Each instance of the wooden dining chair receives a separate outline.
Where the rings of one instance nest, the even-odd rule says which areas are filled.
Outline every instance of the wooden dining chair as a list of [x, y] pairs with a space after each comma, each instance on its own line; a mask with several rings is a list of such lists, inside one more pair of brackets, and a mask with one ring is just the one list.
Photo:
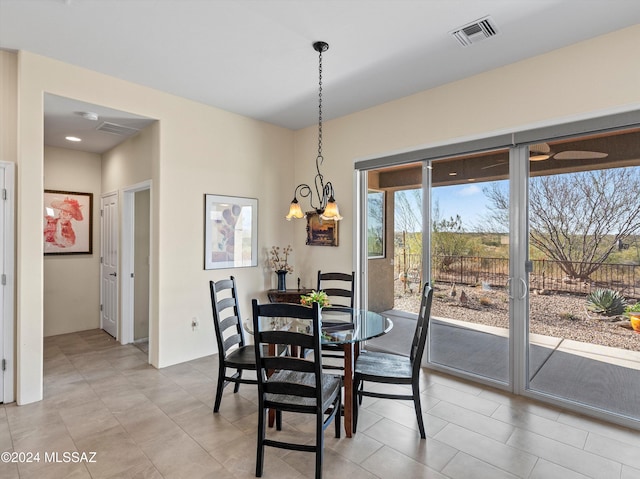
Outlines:
[[[342, 383], [341, 377], [323, 373], [320, 352], [320, 308], [316, 302], [311, 308], [296, 304], [278, 303], [259, 304], [255, 298], [252, 303], [255, 354], [257, 359], [257, 367], [259, 411], [257, 440], [256, 477], [261, 477], [263, 472], [265, 446], [315, 453], [315, 478], [320, 479], [322, 474], [324, 440], [324, 431], [333, 420], [335, 424], [335, 437], [340, 438], [341, 387]], [[315, 415], [315, 444], [289, 442], [266, 437], [267, 410], [276, 410], [276, 429], [280, 430], [282, 426], [282, 412], [291, 412]], [[272, 318], [291, 318], [303, 323], [308, 323], [309, 333], [286, 330], [271, 330], [261, 327]], [[290, 355], [277, 354], [269, 355], [269, 344], [290, 346], [284, 350], [289, 351], [299, 348], [310, 350], [314, 353], [311, 359]]]
[[[356, 361], [354, 370], [353, 397], [353, 431], [356, 432], [358, 412], [358, 408], [362, 401], [362, 396], [401, 400], [413, 400], [421, 438], [426, 438], [421, 409], [419, 385], [421, 362], [426, 342], [433, 294], [433, 289], [426, 284], [423, 289], [420, 309], [410, 351], [408, 357], [397, 354], [368, 351], [361, 352]], [[413, 394], [397, 394], [375, 391], [368, 391], [364, 389], [366, 382], [390, 384], [395, 385], [411, 385]]]
[[[218, 413], [220, 406], [224, 388], [231, 383], [235, 383], [234, 393], [238, 392], [241, 383], [252, 384], [257, 384], [257, 380], [242, 378], [243, 370], [256, 370], [256, 360], [254, 347], [245, 343], [244, 335], [238, 302], [236, 283], [234, 276], [229, 278], [215, 282], [210, 280], [210, 290], [214, 324], [218, 349], [218, 376], [215, 403], [213, 411]], [[228, 370], [236, 370], [231, 375]]]
[[353, 308], [354, 304], [355, 290], [356, 283], [355, 280], [355, 272], [348, 273], [336, 272], [323, 272], [319, 269], [317, 277], [317, 291], [323, 290], [327, 295], [332, 306], [344, 306]]
[[[317, 277], [317, 291], [323, 290], [329, 298], [330, 306], [324, 309], [334, 309], [341, 310], [354, 307], [355, 288], [356, 284], [355, 277], [355, 272], [348, 273], [338, 272], [323, 272], [319, 269]], [[322, 345], [322, 353], [325, 360], [324, 369], [344, 370], [344, 352], [342, 346], [332, 345]]]

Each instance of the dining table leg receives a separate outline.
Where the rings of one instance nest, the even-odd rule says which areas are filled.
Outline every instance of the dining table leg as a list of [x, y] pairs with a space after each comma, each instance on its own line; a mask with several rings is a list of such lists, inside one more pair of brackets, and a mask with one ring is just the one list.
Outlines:
[[344, 353], [344, 392], [345, 390], [343, 407], [344, 413], [344, 424], [346, 437], [351, 438], [353, 433], [353, 399], [354, 395], [353, 386], [353, 374], [355, 361], [359, 353], [359, 343], [347, 343], [343, 345]]

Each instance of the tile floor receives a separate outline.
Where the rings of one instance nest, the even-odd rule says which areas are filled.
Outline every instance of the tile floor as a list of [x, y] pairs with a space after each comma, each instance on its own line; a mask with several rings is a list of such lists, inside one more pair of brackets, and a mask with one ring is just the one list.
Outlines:
[[[147, 366], [145, 354], [132, 345], [121, 346], [103, 332], [96, 330], [45, 338], [44, 400], [27, 406], [0, 405], [0, 452], [40, 453], [40, 462], [0, 462], [0, 478], [254, 478], [256, 409], [255, 388], [244, 384], [237, 396], [227, 387], [220, 414], [212, 414], [217, 366], [215, 355], [159, 370]], [[411, 403], [367, 398], [360, 416], [358, 433], [351, 439], [334, 439], [332, 426], [326, 430], [324, 478], [485, 478], [572, 479], [576, 478], [629, 479], [640, 477], [640, 432], [572, 414], [529, 400], [425, 370], [422, 385], [427, 440], [420, 440]], [[267, 448], [264, 477], [281, 479], [313, 477], [313, 461], [309, 453], [283, 451]], [[285, 414], [282, 435], [306, 435], [312, 441], [313, 425], [308, 418]]]

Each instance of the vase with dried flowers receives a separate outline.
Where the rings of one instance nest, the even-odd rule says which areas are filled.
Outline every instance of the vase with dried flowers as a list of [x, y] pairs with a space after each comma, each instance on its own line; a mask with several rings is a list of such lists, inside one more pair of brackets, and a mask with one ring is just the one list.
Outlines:
[[273, 246], [270, 252], [269, 265], [277, 275], [278, 279], [278, 291], [286, 291], [286, 274], [293, 271], [293, 269], [288, 263], [288, 257], [292, 252], [292, 247], [288, 245], [281, 250], [279, 246]]

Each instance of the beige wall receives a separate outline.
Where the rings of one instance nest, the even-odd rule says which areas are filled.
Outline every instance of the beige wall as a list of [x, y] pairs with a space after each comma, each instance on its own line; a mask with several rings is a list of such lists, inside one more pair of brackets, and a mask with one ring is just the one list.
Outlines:
[[102, 155], [101, 187], [103, 194], [116, 192], [123, 188], [131, 186], [151, 179], [153, 174], [154, 162], [157, 164], [159, 139], [159, 123], [155, 122], [124, 142]]
[[44, 336], [48, 336], [90, 329], [99, 327], [100, 283], [99, 279], [100, 263], [100, 213], [101, 155], [62, 148], [45, 147], [44, 152], [44, 189], [90, 193], [93, 193], [93, 253], [85, 255], [49, 255], [44, 257]]
[[[353, 161], [422, 146], [451, 142], [532, 125], [553, 124], [569, 119], [640, 108], [640, 65], [633, 61], [640, 38], [640, 25], [601, 37], [325, 123], [323, 172], [334, 184], [343, 219], [339, 248], [305, 246], [305, 226], [300, 222], [288, 223], [282, 219], [296, 183], [313, 181], [317, 136], [315, 127], [293, 132], [21, 51], [18, 63], [19, 115], [16, 141], [18, 154], [18, 298], [17, 311], [18, 357], [18, 400], [21, 404], [42, 398], [42, 254], [40, 214], [43, 188], [42, 92], [49, 92], [159, 119], [159, 139], [152, 166], [151, 326], [158, 338], [157, 366], [165, 366], [209, 354], [214, 350], [207, 281], [233, 274], [238, 278], [245, 316], [251, 296], [264, 297], [263, 290], [273, 284], [274, 276], [263, 264], [269, 245], [289, 243], [293, 235], [295, 276], [300, 275], [304, 284], [311, 285], [317, 269], [348, 269], [353, 264]], [[202, 270], [202, 208], [204, 192], [253, 197], [259, 199], [259, 223], [260, 267], [224, 271]], [[192, 332], [190, 323], [193, 316], [200, 318], [201, 329]]]
[[[623, 111], [640, 109], [640, 62], [632, 61], [637, 55], [637, 46], [640, 42], [640, 25], [625, 29], [568, 47], [361, 111], [323, 124], [324, 177], [333, 183], [343, 219], [340, 226], [340, 244], [338, 248], [305, 246], [305, 229], [300, 220], [296, 223], [294, 248], [302, 255], [304, 270], [312, 273], [320, 269], [350, 270], [353, 261], [354, 175], [353, 163], [357, 160], [380, 157], [397, 152], [414, 150], [427, 146], [449, 143], [538, 126], [550, 125]], [[295, 167], [295, 184], [313, 181], [314, 153], [317, 148], [317, 127], [296, 131], [294, 153], [299, 162]], [[305, 273], [303, 281], [309, 284], [309, 276]]]
[[11, 162], [15, 162], [17, 155], [17, 143], [16, 139], [17, 131], [17, 56], [0, 50], [0, 161]]
[[[41, 225], [43, 179], [43, 93], [48, 92], [157, 119], [158, 140], [151, 155], [152, 200], [151, 205], [152, 230], [150, 327], [156, 336], [156, 354], [151, 353], [153, 363], [159, 368], [215, 352], [207, 282], [234, 274], [240, 286], [243, 310], [247, 315], [251, 296], [264, 297], [263, 292], [272, 283], [271, 273], [262, 265], [268, 245], [285, 243], [291, 226], [282, 219], [281, 207], [290, 200], [288, 190], [293, 181], [291, 170], [293, 144], [291, 131], [263, 123], [26, 52], [19, 52], [17, 69], [19, 110], [17, 138], [9, 138], [17, 144], [18, 156], [18, 299], [17, 303], [18, 375], [17, 397], [20, 404], [42, 399], [43, 287]], [[260, 265], [256, 268], [214, 271], [203, 271], [203, 206], [205, 193], [253, 197], [259, 200], [259, 227]], [[121, 187], [106, 171], [103, 175], [105, 189]], [[200, 328], [193, 332], [190, 321], [193, 316], [200, 318]], [[139, 181], [134, 170], [128, 175], [132, 182]]]

